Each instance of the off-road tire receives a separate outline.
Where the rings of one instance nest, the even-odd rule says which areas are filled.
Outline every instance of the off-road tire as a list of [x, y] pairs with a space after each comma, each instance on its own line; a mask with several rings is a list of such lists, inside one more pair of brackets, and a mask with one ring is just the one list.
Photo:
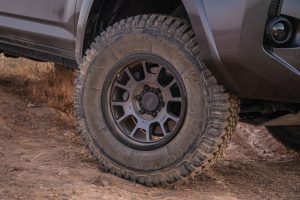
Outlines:
[[[200, 172], [212, 164], [217, 158], [221, 156], [234, 132], [238, 120], [239, 102], [237, 98], [226, 92], [224, 88], [220, 86], [201, 60], [200, 48], [196, 41], [194, 32], [188, 22], [177, 18], [158, 15], [145, 15], [127, 18], [111, 26], [97, 38], [86, 52], [85, 56], [80, 66], [80, 71], [77, 76], [76, 84], [75, 107], [79, 130], [91, 152], [98, 161], [101, 168], [105, 171], [135, 182], [149, 186], [160, 186], [172, 183]], [[145, 151], [134, 149], [125, 145], [116, 138], [106, 123], [101, 110], [101, 91], [109, 72], [118, 60], [130, 54], [139, 52], [154, 54], [166, 60], [178, 70], [185, 84], [188, 104], [186, 116], [183, 126], [175, 138], [161, 148]]]
[[298, 151], [300, 151], [300, 126], [276, 126], [272, 127], [267, 127], [268, 131], [272, 134], [275, 139], [284, 145], [288, 148]]

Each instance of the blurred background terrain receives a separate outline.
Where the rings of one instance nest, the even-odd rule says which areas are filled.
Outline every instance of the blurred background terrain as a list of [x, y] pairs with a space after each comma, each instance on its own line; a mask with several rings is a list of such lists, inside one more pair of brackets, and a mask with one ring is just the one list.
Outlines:
[[72, 112], [73, 92], [74, 70], [70, 69], [60, 66], [55, 66], [51, 63], [35, 62], [27, 59], [21, 58], [7, 58], [0, 54], [0, 76], [2, 84], [6, 84], [10, 86], [14, 93], [25, 98], [30, 101], [40, 103], [46, 103], [50, 106], [54, 108], [58, 109], [69, 114], [73, 113]]

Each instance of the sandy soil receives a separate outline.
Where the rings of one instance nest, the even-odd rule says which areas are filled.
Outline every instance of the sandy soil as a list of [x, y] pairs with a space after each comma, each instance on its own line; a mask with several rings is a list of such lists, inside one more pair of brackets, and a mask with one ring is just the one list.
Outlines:
[[238, 126], [238, 131], [223, 158], [211, 168], [204, 173], [191, 180], [164, 188], [149, 188], [129, 182], [102, 172], [98, 168], [74, 130], [72, 120], [65, 114], [44, 105], [35, 105], [12, 93], [10, 86], [0, 81], [0, 199], [133, 199], [255, 199], [300, 199], [300, 157], [296, 153], [287, 150], [278, 143], [261, 128], [256, 128], [242, 124]]

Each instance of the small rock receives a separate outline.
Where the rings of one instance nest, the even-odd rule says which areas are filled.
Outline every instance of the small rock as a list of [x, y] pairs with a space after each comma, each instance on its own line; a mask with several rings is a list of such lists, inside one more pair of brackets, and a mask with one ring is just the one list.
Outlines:
[[104, 180], [101, 181], [102, 186], [108, 187], [110, 184], [108, 181]]
[[32, 103], [30, 103], [28, 104], [27, 105], [28, 108], [34, 108], [38, 106]]
[[67, 131], [64, 133], [64, 137], [65, 136], [69, 138], [71, 138], [75, 137], [75, 135], [72, 131]]
[[21, 155], [21, 161], [26, 162], [30, 162], [31, 161], [31, 157], [27, 155], [23, 155], [22, 157]]
[[51, 112], [51, 108], [50, 108], [46, 106], [41, 106], [43, 107], [36, 107], [33, 109], [32, 110], [35, 115], [39, 117], [42, 117], [47, 116], [52, 114]]
[[8, 170], [8, 171], [13, 172], [14, 171], [18, 171], [18, 168], [17, 167], [13, 167], [9, 169]]

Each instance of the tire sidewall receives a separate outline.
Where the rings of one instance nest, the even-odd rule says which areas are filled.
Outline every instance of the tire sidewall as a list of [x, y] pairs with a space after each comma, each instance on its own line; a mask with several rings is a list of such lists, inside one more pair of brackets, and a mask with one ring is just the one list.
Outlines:
[[[82, 107], [85, 125], [90, 138], [98, 151], [108, 159], [130, 170], [145, 172], [161, 170], [167, 170], [184, 161], [186, 157], [190, 156], [201, 142], [201, 140], [207, 129], [207, 118], [209, 97], [210, 95], [206, 87], [206, 80], [202, 74], [201, 65], [197, 58], [194, 58], [181, 42], [169, 36], [153, 30], [135, 30], [125, 33], [118, 33], [109, 37], [104, 40], [94, 48], [96, 50], [90, 59], [83, 84], [84, 91], [82, 97]], [[117, 64], [119, 60], [136, 53], [148, 53], [158, 56], [171, 64], [181, 76], [186, 89], [187, 106], [187, 112], [185, 120], [181, 129], [175, 138], [163, 147], [149, 151], [141, 151], [128, 147], [118, 140], [111, 132], [112, 131], [106, 124], [103, 114], [107, 110], [102, 110], [102, 95], [109, 96], [109, 91], [103, 91], [103, 86], [108, 78], [108, 75], [113, 66]]]

